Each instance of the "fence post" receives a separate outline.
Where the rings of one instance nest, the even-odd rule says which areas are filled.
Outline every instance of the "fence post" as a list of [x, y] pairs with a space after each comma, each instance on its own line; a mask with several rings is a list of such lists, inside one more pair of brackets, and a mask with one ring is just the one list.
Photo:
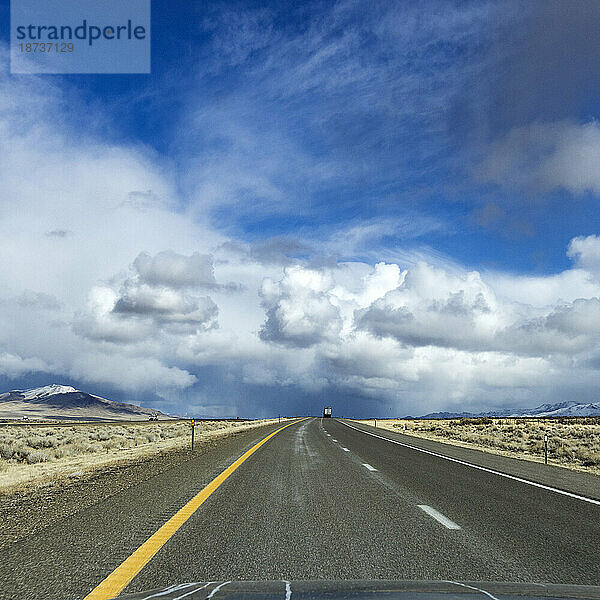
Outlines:
[[544, 440], [545, 460], [545, 464], [548, 464], [548, 436], [546, 433], [544, 436]]
[[192, 419], [191, 424], [191, 449], [193, 452], [194, 448], [194, 441], [195, 425], [195, 421], [196, 420]]

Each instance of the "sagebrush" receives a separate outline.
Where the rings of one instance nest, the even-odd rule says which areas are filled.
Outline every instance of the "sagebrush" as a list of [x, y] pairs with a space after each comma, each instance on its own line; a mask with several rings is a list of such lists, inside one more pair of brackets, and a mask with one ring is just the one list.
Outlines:
[[418, 436], [467, 444], [477, 447], [493, 449], [507, 454], [542, 459], [544, 455], [544, 435], [548, 434], [548, 461], [561, 465], [588, 468], [600, 470], [600, 417], [570, 418], [478, 418], [413, 420], [401, 419], [378, 420], [376, 425], [389, 429]]

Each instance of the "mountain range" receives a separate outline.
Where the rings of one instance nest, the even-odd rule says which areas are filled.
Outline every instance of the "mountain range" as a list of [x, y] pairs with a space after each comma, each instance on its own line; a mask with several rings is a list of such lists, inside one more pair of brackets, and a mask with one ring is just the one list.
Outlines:
[[[169, 419], [169, 416], [156, 410], [142, 407], [133, 404], [117, 402], [87, 393], [70, 386], [53, 384], [42, 387], [23, 390], [14, 390], [0, 394], [0, 420], [28, 418], [34, 420], [46, 419], [61, 420], [145, 420], [155, 415], [160, 419]], [[469, 412], [436, 412], [427, 414], [416, 418], [425, 419], [477, 418], [484, 417], [552, 417], [573, 416], [577, 417], [600, 416], [600, 403], [579, 403], [572, 400], [555, 404], [543, 404], [533, 408], [517, 409], [501, 409], [477, 413]]]
[[596, 416], [600, 416], [600, 403], [580, 403], [573, 401], [569, 401], [553, 404], [543, 404], [534, 408], [518, 409], [501, 409], [492, 411], [476, 413], [466, 412], [437, 412], [424, 415], [417, 418], [422, 419], [478, 418], [481, 417], [554, 417], [573, 416], [577, 417]]
[[53, 384], [42, 387], [24, 390], [14, 390], [0, 394], [0, 420], [26, 418], [34, 420], [46, 419], [67, 420], [147, 420], [153, 415], [157, 415], [159, 419], [170, 418], [161, 412], [132, 404], [113, 401], [78, 390], [70, 386]]

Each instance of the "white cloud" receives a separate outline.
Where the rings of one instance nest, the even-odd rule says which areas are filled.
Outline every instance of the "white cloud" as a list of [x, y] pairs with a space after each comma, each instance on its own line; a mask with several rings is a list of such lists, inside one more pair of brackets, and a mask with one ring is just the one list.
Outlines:
[[413, 268], [408, 270], [401, 285], [357, 314], [358, 326], [382, 337], [391, 336], [411, 346], [425, 346], [429, 345], [462, 349], [473, 349], [490, 342], [505, 317], [492, 291], [481, 279], [479, 273], [473, 272], [460, 276], [452, 275], [423, 263], [419, 263]]
[[90, 292], [86, 310], [77, 314], [75, 318], [73, 327], [76, 334], [91, 339], [116, 343], [129, 343], [145, 339], [153, 333], [149, 322], [140, 319], [136, 320], [128, 319], [112, 312], [118, 299], [118, 294], [109, 287], [94, 287]]
[[600, 295], [600, 287], [593, 274], [585, 270], [576, 268], [563, 271], [559, 273], [546, 276], [526, 276], [491, 272], [485, 274], [486, 280], [496, 292], [498, 297], [504, 302], [515, 302], [543, 309], [549, 309], [555, 305], [571, 302], [579, 298], [588, 298]]
[[575, 300], [571, 303], [560, 303], [550, 310], [540, 310], [533, 306], [499, 301], [490, 286], [483, 281], [479, 273], [473, 272], [460, 276], [452, 275], [423, 263], [408, 271], [401, 285], [363, 310], [357, 311], [357, 326], [380, 337], [391, 337], [409, 346], [434, 346], [472, 352], [510, 352], [516, 355], [544, 356], [555, 353], [576, 354], [592, 348], [600, 342], [598, 329], [594, 324], [600, 315], [597, 298]]
[[164, 286], [154, 287], [134, 281], [127, 281], [123, 287], [120, 297], [116, 301], [111, 312], [122, 317], [135, 318], [153, 318], [159, 325], [178, 324], [188, 324], [191, 328], [209, 329], [217, 325], [218, 307], [209, 297], [195, 297]]
[[299, 266], [285, 268], [283, 280], [276, 282], [270, 279], [265, 279], [262, 286], [261, 294], [267, 314], [267, 319], [260, 333], [262, 340], [300, 347], [307, 347], [328, 340], [336, 339], [342, 327], [342, 321], [337, 307], [332, 303], [329, 291], [332, 286], [332, 277], [327, 273]]
[[597, 275], [600, 275], [600, 236], [595, 235], [591, 235], [586, 237], [577, 237], [572, 240], [568, 246], [567, 255], [572, 259], [574, 259], [577, 266]]
[[0, 352], [0, 374], [14, 379], [27, 373], [35, 372], [50, 371], [50, 367], [43, 361], [37, 358], [23, 358], [17, 355], [4, 352]]
[[71, 377], [85, 382], [105, 384], [118, 387], [128, 392], [153, 391], [160, 395], [164, 390], [183, 389], [194, 384], [198, 380], [195, 376], [184, 369], [173, 366], [167, 366], [157, 359], [122, 355], [118, 356], [113, 353], [92, 352], [72, 359], [68, 372]]
[[[352, 260], [340, 263], [314, 260], [316, 239], [248, 245], [216, 232], [195, 215], [180, 211], [179, 188], [157, 159], [142, 149], [71, 137], [67, 115], [46, 115], [49, 87], [32, 77], [30, 85], [11, 83], [9, 92], [0, 91], [0, 135], [5, 149], [0, 164], [2, 211], [0, 215], [0, 279], [3, 283], [0, 317], [0, 373], [12, 379], [37, 370], [82, 381], [93, 391], [94, 385], [109, 385], [129, 392], [155, 392], [171, 398], [187, 388], [204, 387], [208, 370], [224, 384], [201, 392], [215, 395], [201, 405], [235, 405], [229, 395], [243, 396], [251, 385], [296, 388], [308, 393], [374, 398], [416, 414], [454, 402], [479, 406], [553, 399], [565, 393], [567, 381], [589, 395], [597, 388], [600, 309], [600, 239], [596, 236], [573, 239], [567, 251], [575, 266], [548, 277], [522, 277], [509, 274], [469, 272], [435, 253], [398, 247], [380, 254], [373, 264]], [[549, 136], [555, 167], [539, 170], [536, 178], [554, 186], [559, 179], [572, 190], [596, 189], [595, 175], [584, 170], [574, 177], [557, 167], [575, 152], [573, 140], [561, 150], [557, 135]], [[390, 234], [417, 235], [420, 229], [435, 228], [435, 223], [384, 223], [380, 228], [373, 222], [349, 230], [352, 245], [369, 247], [373, 239]], [[321, 240], [327, 255], [344, 248], [342, 234]], [[225, 195], [238, 196], [240, 175], [233, 170], [226, 175], [237, 182]], [[596, 138], [595, 125], [586, 132], [588, 147]], [[278, 198], [278, 191], [264, 186], [269, 198]], [[263, 173], [249, 187], [261, 189]], [[369, 248], [369, 258], [380, 252]]]
[[138, 273], [141, 280], [151, 285], [164, 285], [172, 288], [191, 287], [216, 286], [212, 256], [194, 253], [190, 256], [184, 256], [171, 251], [163, 251], [152, 257], [147, 253], [142, 253], [134, 260], [134, 266]]
[[[71, 98], [68, 110], [63, 108], [58, 90], [42, 78], [28, 77], [26, 81], [2, 76], [0, 83], [0, 136], [4, 150], [0, 167], [2, 212], [0, 216], [0, 278], [3, 282], [0, 321], [0, 350], [10, 356], [27, 356], [26, 363], [12, 361], [5, 371], [11, 377], [51, 364], [55, 376], [74, 374], [83, 381], [119, 386], [128, 380], [120, 365], [130, 362], [131, 372], [136, 374], [135, 360], [146, 365], [135, 379], [142, 388], [160, 391], [175, 386], [194, 384], [195, 378], [183, 369], [169, 365], [167, 355], [153, 354], [156, 343], [140, 343], [157, 332], [153, 320], [125, 318], [111, 311], [118, 299], [119, 286], [128, 276], [127, 267], [142, 251], [156, 256], [154, 264], [141, 266], [148, 278], [159, 279], [165, 261], [177, 262], [182, 254], [190, 258], [184, 269], [173, 268], [172, 283], [212, 283], [209, 266], [203, 257], [225, 238], [175, 209], [178, 199], [172, 179], [145, 148], [103, 143], [91, 134], [73, 134], [80, 115], [76, 97]], [[203, 328], [210, 322], [215, 309], [208, 301], [200, 300], [187, 312], [162, 314], [169, 328], [188, 328], [191, 320]], [[112, 345], [110, 362], [102, 352], [108, 339]], [[92, 114], [87, 132], [95, 131], [96, 117]], [[136, 343], [137, 359], [127, 354]], [[124, 349], [114, 347], [117, 341]]]

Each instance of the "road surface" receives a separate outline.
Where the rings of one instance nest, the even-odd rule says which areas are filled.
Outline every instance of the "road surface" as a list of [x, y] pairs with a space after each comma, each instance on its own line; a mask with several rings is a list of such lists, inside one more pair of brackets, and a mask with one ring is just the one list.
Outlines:
[[[513, 581], [600, 585], [600, 478], [431, 442], [335, 419], [309, 418], [283, 428], [245, 459], [164, 543], [125, 588], [124, 594], [189, 581], [291, 579], [447, 579], [467, 581]], [[273, 425], [237, 434], [203, 453], [190, 454], [190, 459], [143, 482], [104, 499], [0, 551], [0, 598], [84, 598], [205, 486], [279, 426]]]

